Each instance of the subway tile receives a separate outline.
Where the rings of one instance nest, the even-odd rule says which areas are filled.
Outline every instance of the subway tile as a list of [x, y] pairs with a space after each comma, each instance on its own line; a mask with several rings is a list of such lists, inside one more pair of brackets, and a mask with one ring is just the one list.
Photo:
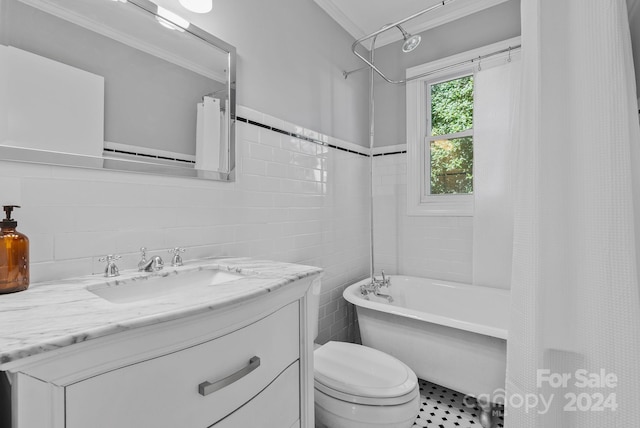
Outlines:
[[284, 178], [288, 177], [289, 173], [290, 166], [283, 164], [279, 163], [269, 162], [266, 168], [266, 176]]
[[[320, 340], [344, 338], [353, 330], [342, 292], [343, 287], [368, 273], [368, 159], [244, 123], [238, 123], [237, 155], [239, 168], [236, 183], [224, 183], [108, 171], [82, 170], [71, 168], [22, 165], [0, 162], [0, 176], [19, 181], [24, 207], [20, 225], [33, 236], [32, 265], [33, 278], [38, 280], [53, 279], [99, 272], [105, 267], [96, 258], [111, 253], [122, 254], [122, 268], [133, 268], [139, 258], [139, 247], [145, 245], [151, 253], [164, 255], [168, 247], [179, 246], [186, 247], [185, 259], [227, 255], [252, 256], [319, 265], [324, 268], [321, 317], [326, 319], [320, 333]], [[273, 124], [278, 120], [246, 108], [240, 116]], [[330, 140], [300, 127], [282, 122], [282, 128], [298, 134]]]
[[259, 175], [267, 175], [267, 162], [263, 160], [250, 158], [242, 158], [242, 164], [239, 170], [243, 173]]
[[29, 245], [29, 257], [30, 263], [46, 262], [52, 260], [54, 256], [54, 241], [53, 234], [49, 233], [28, 233]]
[[241, 185], [243, 189], [255, 191], [277, 192], [281, 191], [281, 180], [276, 177], [272, 177], [253, 175], [245, 174], [238, 180], [241, 180]]
[[293, 160], [296, 155], [294, 152], [280, 148], [273, 148], [273, 159], [272, 157], [273, 162], [284, 164], [289, 164], [294, 163]]
[[298, 166], [317, 169], [326, 169], [327, 159], [300, 153], [293, 153], [290, 159], [290, 163]]
[[315, 234], [299, 235], [294, 238], [294, 244], [296, 248], [307, 247], [312, 247], [314, 246], [319, 247], [322, 243], [322, 234], [317, 233]]
[[276, 148], [280, 148], [281, 137], [285, 138], [282, 134], [266, 129], [260, 129], [260, 143], [265, 146], [269, 147], [273, 149]]
[[58, 261], [83, 258], [116, 253], [115, 245], [118, 241], [116, 234], [108, 232], [98, 232], [93, 231], [89, 232], [60, 232], [54, 234], [54, 260]]
[[65, 260], [60, 260], [38, 263], [34, 263], [30, 265], [30, 280], [32, 284], [39, 282], [48, 281], [92, 274], [92, 262], [91, 258], [77, 258], [79, 259]]
[[292, 137], [283, 137], [281, 140], [281, 148], [285, 150], [288, 150], [294, 152], [300, 152], [300, 141], [298, 138]]
[[288, 171], [289, 178], [297, 180], [304, 180], [318, 182], [326, 182], [326, 172], [311, 168], [295, 167], [290, 167]]
[[336, 301], [335, 300], [331, 300], [326, 304], [324, 306], [326, 315], [327, 314], [332, 314], [336, 311], [338, 310], [338, 305]]
[[377, 267], [398, 271], [404, 274], [454, 280], [471, 280], [472, 221], [468, 218], [452, 217], [430, 217], [406, 216], [406, 154], [374, 157], [374, 205], [376, 209], [374, 217], [374, 225]]
[[251, 141], [248, 145], [249, 151], [249, 157], [256, 159], [260, 159], [268, 161], [271, 161], [273, 157], [273, 149], [269, 146], [258, 143], [251, 143]]
[[251, 125], [246, 123], [237, 122], [237, 128], [236, 143], [245, 141], [258, 142], [260, 141], [260, 128]]

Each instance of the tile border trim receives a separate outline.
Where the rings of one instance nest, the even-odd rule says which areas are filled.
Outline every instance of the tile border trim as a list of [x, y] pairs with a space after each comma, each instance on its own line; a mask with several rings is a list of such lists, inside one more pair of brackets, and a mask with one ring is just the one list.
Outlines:
[[398, 144], [396, 145], [384, 146], [378, 147], [374, 147], [372, 151], [373, 157], [393, 155], [399, 154], [403, 154], [407, 153], [407, 144]]
[[338, 150], [366, 157], [386, 156], [390, 155], [403, 154], [407, 152], [407, 144], [402, 144], [378, 147], [372, 149], [349, 142], [313, 131], [247, 107], [239, 105], [235, 120], [239, 122], [254, 126], [305, 141]]
[[343, 147], [308, 136], [302, 135], [298, 133], [288, 131], [269, 125], [239, 116], [235, 116], [237, 121], [269, 130], [288, 136], [320, 145], [339, 150], [355, 154], [366, 157], [370, 156], [367, 149], [363, 147], [362, 151], [352, 149]]

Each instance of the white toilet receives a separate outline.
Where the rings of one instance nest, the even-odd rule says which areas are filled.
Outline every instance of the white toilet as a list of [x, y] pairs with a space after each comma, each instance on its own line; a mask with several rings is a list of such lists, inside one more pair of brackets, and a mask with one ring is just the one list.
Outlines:
[[341, 342], [330, 342], [317, 348], [314, 353], [315, 412], [316, 428], [368, 428], [372, 427], [403, 428], [412, 426], [419, 411], [420, 399], [417, 376], [409, 367], [394, 357], [377, 350], [359, 345]]

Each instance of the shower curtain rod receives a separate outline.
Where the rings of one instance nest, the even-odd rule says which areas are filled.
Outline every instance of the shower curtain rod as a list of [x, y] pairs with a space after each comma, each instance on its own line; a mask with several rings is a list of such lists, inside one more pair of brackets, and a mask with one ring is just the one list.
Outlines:
[[[352, 45], [352, 52], [364, 62], [369, 67], [389, 83], [396, 84], [406, 83], [406, 80], [393, 81], [388, 78], [371, 62], [359, 53], [356, 51], [358, 45], [362, 44], [363, 41], [376, 37], [383, 32], [396, 27], [400, 28], [400, 25], [408, 21], [426, 13], [444, 6], [449, 3], [450, 3], [456, 0], [441, 0], [436, 4], [398, 21], [384, 26], [380, 29], [355, 41]], [[344, 72], [345, 78], [348, 76], [348, 72]]]
[[[467, 60], [462, 61], [452, 64], [411, 77], [401, 81], [390, 81], [385, 78], [388, 82], [393, 83], [404, 83], [422, 78], [423, 77], [445, 70], [463, 65], [467, 63], [472, 64], [475, 62], [494, 56], [505, 53], [510, 53], [521, 49], [521, 45], [519, 43], [518, 45], [512, 46], [483, 55]], [[364, 70], [370, 67], [365, 66], [360, 68], [349, 71], [343, 71], [344, 78], [346, 79], [349, 75], [358, 71]]]

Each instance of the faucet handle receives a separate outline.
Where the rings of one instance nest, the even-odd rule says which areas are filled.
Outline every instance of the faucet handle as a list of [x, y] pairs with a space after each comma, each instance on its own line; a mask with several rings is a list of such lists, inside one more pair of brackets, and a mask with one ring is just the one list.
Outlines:
[[143, 270], [147, 262], [146, 257], [146, 252], [147, 248], [146, 247], [142, 247], [140, 248], [141, 254], [141, 259], [138, 264], [138, 270], [141, 271]]
[[119, 271], [115, 263], [115, 261], [120, 259], [122, 257], [118, 255], [106, 255], [106, 256], [99, 258], [98, 261], [103, 262], [107, 262], [104, 273], [104, 277], [114, 277], [119, 275]]
[[382, 279], [382, 285], [389, 287], [392, 284], [390, 283], [391, 277], [385, 276], [384, 270], [381, 271]]
[[172, 266], [182, 266], [183, 264], [182, 258], [180, 254], [185, 252], [185, 249], [181, 247], [176, 247], [168, 250], [168, 253], [172, 253], [173, 255], [171, 263]]

